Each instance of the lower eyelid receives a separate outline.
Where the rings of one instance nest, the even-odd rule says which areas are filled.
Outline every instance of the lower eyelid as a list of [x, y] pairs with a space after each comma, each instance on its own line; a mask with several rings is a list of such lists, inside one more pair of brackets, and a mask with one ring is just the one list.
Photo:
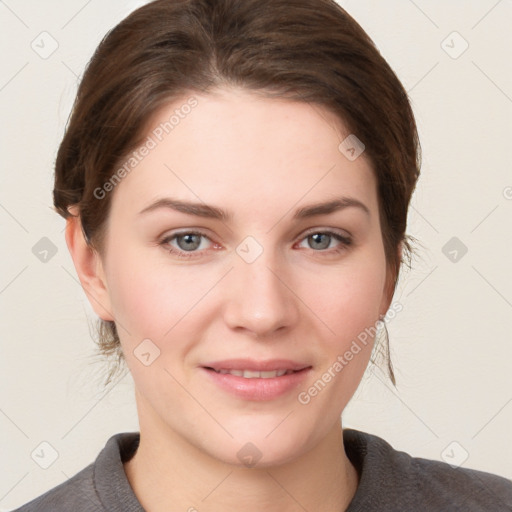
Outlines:
[[[180, 237], [187, 235], [195, 235], [201, 237], [201, 240], [207, 240], [212, 245], [217, 245], [208, 236], [202, 233], [194, 232], [183, 232], [181, 233], [177, 233], [164, 238], [161, 243], [165, 245], [170, 245], [171, 242], [176, 240]], [[178, 251], [194, 253], [196, 252], [198, 253], [203, 251], [207, 249], [191, 251], [185, 251], [181, 249], [171, 246], [174, 250]]]
[[[340, 234], [340, 233], [328, 231], [323, 231], [319, 230], [308, 233], [301, 238], [300, 241], [301, 242], [305, 240], [309, 237], [315, 234], [322, 234], [330, 236], [333, 239], [337, 241], [342, 245], [348, 246], [352, 244], [352, 238], [349, 236]], [[318, 252], [323, 252], [321, 251], [315, 251]]]
[[[189, 231], [176, 233], [163, 238], [160, 243], [160, 245], [164, 246], [169, 252], [181, 255], [185, 257], [192, 257], [195, 255], [199, 255], [206, 251], [220, 248], [219, 244], [215, 242], [207, 235], [201, 232]], [[187, 251], [181, 249], [170, 245], [171, 241], [176, 240], [178, 237], [191, 234], [200, 236], [210, 242], [210, 247], [201, 250]], [[352, 244], [352, 237], [344, 235], [336, 232], [318, 230], [307, 233], [299, 239], [299, 243], [305, 241], [310, 236], [316, 234], [323, 234], [328, 235], [338, 241], [339, 243], [338, 247], [320, 250], [311, 249], [312, 252], [325, 253], [346, 247]]]

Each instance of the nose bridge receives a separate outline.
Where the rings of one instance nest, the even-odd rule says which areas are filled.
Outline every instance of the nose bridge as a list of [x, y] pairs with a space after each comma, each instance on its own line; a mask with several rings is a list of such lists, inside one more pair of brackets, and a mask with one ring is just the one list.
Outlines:
[[226, 311], [226, 320], [231, 328], [245, 329], [259, 335], [271, 334], [275, 330], [292, 325], [299, 318], [296, 301], [292, 293], [286, 285], [286, 272], [283, 270], [285, 263], [276, 251], [268, 247], [264, 248], [261, 244], [256, 245], [255, 240], [247, 239], [238, 246], [235, 264], [231, 274]]

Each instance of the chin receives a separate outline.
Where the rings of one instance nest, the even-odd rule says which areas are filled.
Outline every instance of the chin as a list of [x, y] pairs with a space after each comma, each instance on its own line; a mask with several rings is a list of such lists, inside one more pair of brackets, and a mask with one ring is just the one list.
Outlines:
[[265, 422], [259, 428], [253, 424], [249, 428], [228, 429], [234, 438], [223, 443], [218, 438], [218, 444], [210, 438], [209, 445], [203, 447], [211, 456], [228, 464], [243, 468], [265, 468], [278, 466], [290, 462], [307, 450], [308, 437], [303, 428], [295, 428], [291, 431], [290, 426], [279, 425], [285, 415], [272, 422], [272, 428], [267, 427], [270, 422]]

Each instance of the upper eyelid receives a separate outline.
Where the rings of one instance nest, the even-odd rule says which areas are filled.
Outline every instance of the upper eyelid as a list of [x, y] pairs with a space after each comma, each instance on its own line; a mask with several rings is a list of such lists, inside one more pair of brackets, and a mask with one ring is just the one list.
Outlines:
[[[310, 228], [301, 234], [299, 239], [296, 241], [301, 241], [312, 234], [320, 233], [337, 235], [343, 238], [348, 239], [352, 241], [353, 236], [345, 230], [339, 230], [343, 232], [340, 232], [334, 228]], [[192, 229], [175, 232], [168, 235], [164, 235], [161, 239], [161, 243], [169, 242], [175, 239], [180, 236], [183, 236], [188, 234], [192, 234], [201, 236], [207, 239], [214, 244], [218, 243], [211, 238], [208, 234], [201, 230], [196, 230], [192, 228]], [[191, 253], [196, 252], [202, 252], [200, 251], [190, 251]]]
[[[326, 228], [309, 228], [300, 235], [303, 237], [310, 235], [308, 234], [321, 233], [329, 233], [340, 234], [347, 237], [352, 237], [351, 233], [346, 230], [339, 228]], [[211, 237], [202, 229], [198, 229], [191, 228], [187, 229], [184, 229], [181, 231], [174, 232], [169, 234], [165, 234], [160, 237], [162, 240], [167, 239], [171, 239], [180, 235], [193, 234], [200, 235], [210, 239], [211, 241]]]
[[348, 238], [352, 238], [352, 233], [351, 235], [348, 231], [338, 228], [311, 228], [302, 233], [302, 238], [303, 238], [310, 235], [310, 234], [321, 233], [329, 233], [336, 234], [343, 237]]

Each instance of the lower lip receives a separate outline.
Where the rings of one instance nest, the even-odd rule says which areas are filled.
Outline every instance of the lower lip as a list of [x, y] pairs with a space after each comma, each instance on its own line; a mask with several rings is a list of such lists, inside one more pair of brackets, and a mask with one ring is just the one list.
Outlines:
[[301, 384], [309, 373], [312, 367], [278, 377], [270, 378], [246, 378], [229, 374], [221, 374], [209, 369], [203, 367], [202, 369], [217, 386], [244, 400], [262, 401], [275, 399], [290, 392]]

